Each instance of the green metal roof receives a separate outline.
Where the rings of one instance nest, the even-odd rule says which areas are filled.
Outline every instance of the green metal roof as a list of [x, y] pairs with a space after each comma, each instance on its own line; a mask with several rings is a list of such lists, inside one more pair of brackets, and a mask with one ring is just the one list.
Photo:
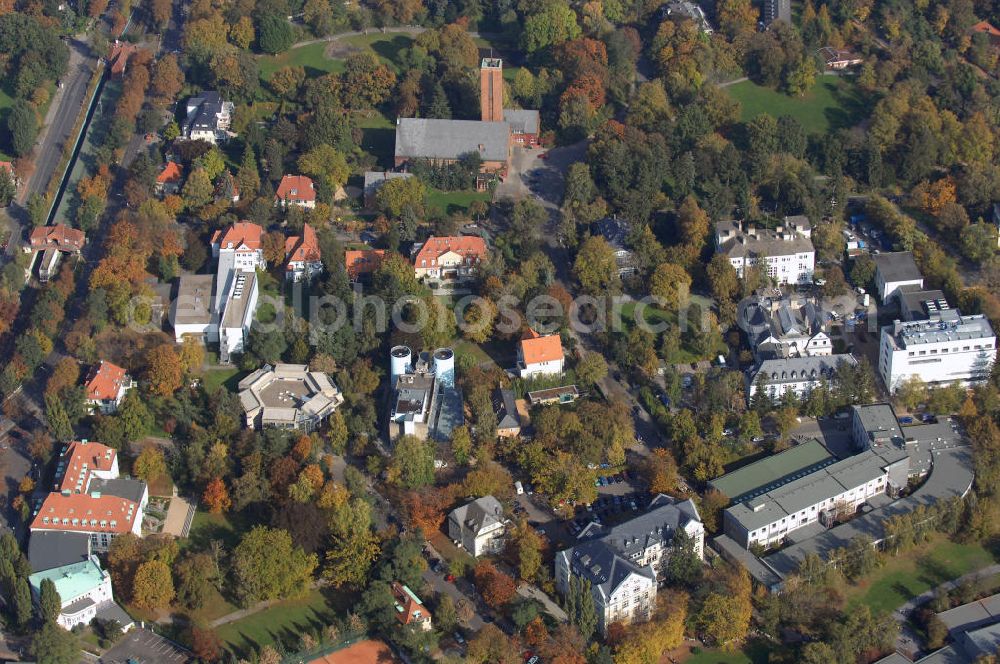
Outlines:
[[40, 592], [41, 583], [45, 579], [50, 579], [54, 582], [61, 599], [64, 604], [89, 592], [98, 586], [104, 581], [105, 573], [97, 563], [96, 558], [92, 557], [88, 560], [47, 570], [33, 574], [29, 578], [29, 583], [36, 592]]
[[836, 460], [826, 447], [815, 439], [810, 439], [791, 448], [759, 460], [732, 472], [728, 473], [709, 482], [709, 486], [723, 493], [734, 502], [739, 502], [761, 494], [831, 464]]

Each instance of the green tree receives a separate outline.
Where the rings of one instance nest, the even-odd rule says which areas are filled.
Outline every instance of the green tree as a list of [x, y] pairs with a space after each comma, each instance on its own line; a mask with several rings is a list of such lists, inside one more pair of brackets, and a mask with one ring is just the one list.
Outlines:
[[406, 435], [401, 437], [397, 442], [388, 471], [390, 482], [407, 489], [414, 489], [433, 484], [434, 478], [434, 447], [432, 442], [419, 439], [415, 436]]
[[50, 579], [43, 579], [40, 585], [39, 594], [39, 616], [43, 623], [54, 622], [57, 618], [61, 610], [61, 599], [56, 589], [54, 582]]
[[255, 155], [252, 147], [247, 145], [244, 149], [241, 163], [236, 175], [236, 182], [242, 198], [248, 200], [252, 200], [256, 195], [260, 187], [260, 177]]
[[874, 280], [876, 267], [874, 260], [869, 253], [864, 253], [854, 258], [849, 274], [851, 281], [855, 286], [861, 287], [869, 289]]
[[257, 33], [258, 45], [262, 51], [273, 55], [284, 51], [291, 47], [295, 36], [293, 27], [284, 17], [274, 14], [265, 14], [260, 19], [257, 26]]
[[402, 215], [404, 210], [409, 209], [418, 215], [423, 213], [426, 191], [423, 182], [415, 177], [410, 178], [399, 178], [390, 180], [378, 189], [375, 198], [377, 208], [391, 218], [398, 218]]
[[299, 547], [294, 547], [288, 531], [256, 525], [250, 532], [246, 533], [233, 551], [232, 560], [232, 569], [236, 585], [235, 591], [243, 604], [248, 606], [259, 601], [281, 599], [299, 595], [305, 591], [317, 565], [316, 555], [306, 553]]
[[662, 563], [664, 580], [672, 584], [687, 588], [693, 588], [701, 578], [702, 570], [702, 562], [698, 555], [696, 548], [696, 541], [682, 528], [677, 528], [671, 542], [669, 554]]
[[182, 190], [182, 196], [187, 207], [193, 210], [201, 207], [211, 202], [213, 196], [214, 190], [211, 180], [207, 172], [204, 168], [195, 168], [190, 174], [187, 179]]
[[80, 657], [80, 647], [75, 636], [60, 627], [54, 622], [47, 622], [36, 632], [31, 642], [30, 651], [35, 660], [41, 664], [76, 664]]
[[17, 100], [9, 112], [6, 121], [6, 126], [9, 137], [10, 146], [14, 155], [18, 157], [24, 157], [32, 151], [38, 135], [39, 128], [37, 115], [31, 105], [26, 100]]
[[30, 220], [33, 226], [42, 226], [46, 222], [50, 206], [47, 197], [33, 191], [28, 197], [26, 205]]
[[576, 14], [567, 4], [564, 0], [555, 0], [546, 4], [543, 9], [529, 16], [525, 19], [523, 31], [521, 37], [522, 47], [530, 54], [564, 42], [579, 37], [581, 33]]
[[136, 389], [126, 393], [118, 409], [117, 419], [120, 423], [126, 440], [130, 442], [137, 440], [147, 435], [153, 426], [154, 421], [153, 416]]
[[654, 270], [650, 284], [650, 290], [651, 294], [663, 300], [663, 306], [671, 310], [677, 309], [687, 304], [689, 297], [691, 282], [691, 278], [687, 271], [681, 266], [673, 263], [663, 263]]
[[180, 558], [174, 565], [174, 573], [176, 581], [176, 593], [178, 602], [189, 609], [194, 610], [200, 609], [208, 598], [213, 587], [218, 589], [221, 583], [221, 576], [218, 561], [212, 554], [205, 552], [188, 554]]
[[331, 450], [334, 454], [341, 455], [345, 452], [349, 433], [343, 413], [341, 411], [337, 411], [328, 418], [328, 426], [326, 434], [327, 441], [329, 442]]
[[576, 376], [579, 382], [585, 385], [595, 385], [601, 381], [607, 376], [608, 370], [607, 362], [602, 354], [592, 352], [588, 352], [583, 355], [576, 367]]
[[565, 610], [569, 618], [569, 622], [577, 628], [584, 640], [589, 641], [597, 626], [597, 616], [590, 582], [575, 575], [570, 576]]
[[0, 207], [4, 207], [8, 206], [16, 194], [16, 188], [13, 175], [7, 167], [0, 169]]
[[30, 587], [26, 578], [18, 578], [14, 584], [12, 597], [13, 611], [13, 616], [18, 627], [23, 629], [28, 623], [32, 616], [32, 603]]
[[452, 453], [457, 463], [464, 465], [468, 463], [472, 450], [472, 438], [469, 430], [467, 426], [462, 425], [454, 428], [452, 432], [451, 443]]
[[573, 275], [580, 283], [585, 292], [592, 295], [600, 295], [617, 292], [620, 287], [620, 281], [615, 253], [613, 249], [604, 238], [597, 236], [588, 237], [581, 246], [573, 266]]
[[44, 398], [45, 404], [46, 421], [50, 432], [55, 439], [60, 442], [69, 442], [74, 438], [74, 434], [71, 422], [61, 399], [56, 394], [46, 394]]
[[450, 595], [442, 592], [437, 606], [434, 612], [434, 622], [436, 627], [443, 633], [447, 634], [452, 632], [458, 623], [458, 616], [454, 601]]
[[326, 553], [323, 572], [324, 579], [337, 586], [349, 586], [358, 588], [363, 586], [373, 563], [379, 554], [378, 538], [371, 530], [371, 506], [364, 500], [358, 497], [339, 499], [329, 513], [330, 546]]

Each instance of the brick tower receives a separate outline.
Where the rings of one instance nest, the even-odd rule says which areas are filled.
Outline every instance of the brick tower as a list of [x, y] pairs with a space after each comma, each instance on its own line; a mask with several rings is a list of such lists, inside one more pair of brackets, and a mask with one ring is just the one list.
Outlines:
[[491, 122], [503, 122], [503, 81], [502, 60], [498, 58], [483, 58], [481, 65], [480, 89], [481, 95], [481, 107], [482, 121]]

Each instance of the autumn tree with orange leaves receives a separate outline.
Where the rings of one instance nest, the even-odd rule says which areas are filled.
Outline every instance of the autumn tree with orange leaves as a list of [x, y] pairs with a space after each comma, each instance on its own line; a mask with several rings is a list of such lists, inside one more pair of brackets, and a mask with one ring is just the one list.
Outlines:
[[210, 513], [221, 513], [229, 510], [232, 504], [228, 490], [223, 480], [219, 477], [215, 477], [207, 484], [202, 496], [202, 500], [208, 509]]
[[147, 366], [145, 376], [151, 390], [154, 394], [166, 397], [171, 395], [179, 389], [182, 383], [183, 372], [179, 355], [171, 345], [163, 344], [151, 350], [147, 355]]
[[493, 563], [483, 560], [478, 563], [474, 570], [474, 581], [485, 602], [494, 609], [502, 607], [509, 603], [513, 598], [516, 592], [516, 586], [513, 578], [497, 569]]

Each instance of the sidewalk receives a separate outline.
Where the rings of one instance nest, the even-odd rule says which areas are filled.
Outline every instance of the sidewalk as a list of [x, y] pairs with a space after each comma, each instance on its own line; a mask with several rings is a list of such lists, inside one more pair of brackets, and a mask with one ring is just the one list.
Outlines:
[[519, 587], [517, 591], [520, 596], [540, 602], [548, 613], [562, 623], [568, 622], [568, 615], [545, 593], [535, 586], [530, 584], [524, 584]]

